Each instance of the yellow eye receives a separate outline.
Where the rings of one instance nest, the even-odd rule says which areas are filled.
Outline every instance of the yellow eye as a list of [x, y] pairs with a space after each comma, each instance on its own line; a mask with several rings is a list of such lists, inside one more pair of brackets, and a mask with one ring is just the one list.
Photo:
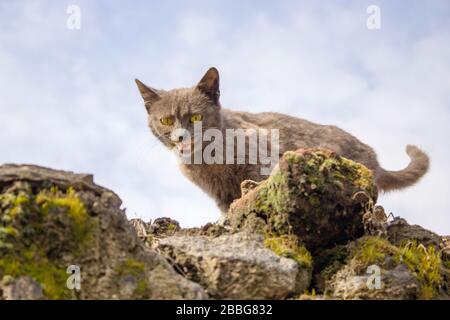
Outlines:
[[192, 115], [190, 119], [190, 122], [193, 123], [200, 121], [202, 121], [203, 117], [201, 114], [194, 114], [196, 115]]
[[174, 124], [174, 121], [172, 117], [164, 117], [160, 119], [161, 124], [165, 125], [166, 126], [170, 126]]

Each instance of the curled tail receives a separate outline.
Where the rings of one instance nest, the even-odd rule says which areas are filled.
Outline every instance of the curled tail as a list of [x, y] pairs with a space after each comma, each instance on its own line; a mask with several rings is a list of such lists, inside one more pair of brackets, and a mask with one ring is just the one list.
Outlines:
[[387, 171], [381, 168], [377, 172], [376, 179], [376, 184], [378, 188], [385, 192], [397, 189], [401, 189], [413, 185], [426, 173], [429, 167], [429, 157], [421, 150], [417, 147], [409, 144], [406, 148], [407, 153], [411, 159], [410, 163], [405, 169], [397, 171]]

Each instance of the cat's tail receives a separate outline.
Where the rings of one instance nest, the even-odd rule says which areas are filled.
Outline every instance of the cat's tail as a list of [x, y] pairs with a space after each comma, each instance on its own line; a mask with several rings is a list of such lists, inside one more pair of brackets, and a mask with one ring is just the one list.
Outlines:
[[381, 168], [377, 172], [375, 181], [378, 188], [385, 192], [404, 188], [415, 184], [428, 170], [430, 161], [426, 153], [414, 145], [407, 145], [406, 151], [411, 160], [409, 164], [405, 169], [397, 171], [387, 171]]

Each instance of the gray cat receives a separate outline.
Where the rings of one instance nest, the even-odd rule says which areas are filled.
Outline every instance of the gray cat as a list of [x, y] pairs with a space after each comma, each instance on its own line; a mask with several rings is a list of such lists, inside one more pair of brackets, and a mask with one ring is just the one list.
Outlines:
[[[412, 161], [405, 169], [398, 171], [387, 171], [380, 167], [375, 151], [367, 145], [361, 142], [357, 138], [335, 126], [317, 124], [287, 115], [271, 112], [258, 113], [238, 112], [222, 108], [219, 101], [220, 94], [219, 87], [219, 74], [216, 68], [210, 68], [196, 86], [191, 88], [174, 89], [169, 91], [157, 90], [147, 86], [136, 79], [136, 83], [143, 98], [148, 115], [148, 124], [154, 135], [169, 149], [181, 151], [191, 150], [196, 137], [194, 130], [195, 123], [201, 121], [203, 131], [209, 129], [217, 129], [225, 135], [225, 129], [279, 129], [279, 154], [282, 155], [285, 151], [313, 147], [320, 147], [332, 150], [342, 156], [363, 164], [373, 171], [377, 187], [384, 192], [403, 188], [413, 185], [427, 172], [429, 165], [429, 157], [416, 146], [408, 145], [406, 151]], [[240, 197], [240, 183], [246, 179], [260, 181], [268, 177], [261, 174], [261, 164], [197, 164], [183, 163], [179, 165], [184, 174], [214, 199], [222, 212], [226, 212], [233, 200]], [[189, 132], [193, 138], [185, 142], [184, 135], [174, 134], [181, 128]]]

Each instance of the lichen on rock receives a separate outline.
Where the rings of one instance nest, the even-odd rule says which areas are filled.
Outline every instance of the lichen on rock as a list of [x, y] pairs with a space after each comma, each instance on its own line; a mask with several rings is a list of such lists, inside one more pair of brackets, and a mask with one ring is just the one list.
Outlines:
[[321, 149], [301, 149], [286, 152], [280, 160], [278, 167], [267, 180], [260, 183], [232, 204], [227, 216], [226, 223], [236, 230], [245, 229], [258, 230], [263, 233], [268, 232], [274, 234], [281, 235], [290, 233], [298, 237], [310, 250], [330, 246], [360, 237], [365, 232], [362, 222], [363, 216], [370, 202], [376, 201], [377, 195], [377, 190], [374, 184], [372, 172], [362, 165], [339, 156], [333, 152]]
[[[110, 299], [115, 298], [134, 299], [153, 298], [194, 299], [207, 297], [202, 288], [177, 274], [163, 257], [145, 247], [138, 239], [136, 234], [126, 219], [120, 200], [114, 193], [93, 183], [91, 175], [81, 175], [34, 166], [0, 165], [0, 298], [47, 299]], [[66, 271], [72, 264], [80, 267], [81, 290], [72, 290], [66, 285], [70, 274]], [[160, 283], [156, 286], [149, 280], [157, 277]], [[165, 286], [164, 292], [160, 292], [161, 286]]]
[[[411, 240], [398, 248], [386, 240], [378, 237], [364, 237], [346, 245], [347, 255], [344, 262], [340, 266], [326, 281], [325, 293], [339, 299], [431, 299], [436, 298], [442, 293], [443, 277], [442, 279], [440, 254], [436, 252], [433, 246], [426, 247]], [[371, 265], [380, 270], [380, 288], [371, 288], [369, 284], [371, 280]]]
[[67, 275], [65, 266], [56, 261], [63, 258], [63, 252], [68, 251], [75, 252], [74, 256], [78, 256], [77, 252], [87, 239], [90, 229], [95, 226], [94, 220], [89, 220], [84, 204], [78, 199], [73, 189], [68, 188], [67, 192], [60, 192], [56, 187], [49, 190], [42, 190], [36, 195], [32, 193], [30, 185], [25, 182], [17, 182], [0, 195], [1, 211], [0, 219], [2, 226], [0, 230], [0, 274], [16, 277], [29, 276], [42, 284], [44, 294], [50, 299], [59, 299], [72, 297], [71, 291], [67, 289], [66, 283]]
[[267, 235], [264, 240], [264, 245], [278, 255], [284, 257], [292, 259], [297, 262], [300, 266], [308, 269], [312, 269], [312, 258], [310, 252], [299, 242], [297, 238], [290, 235], [275, 236], [271, 236]]
[[[450, 299], [450, 238], [441, 236], [398, 217], [389, 222], [382, 206], [376, 205], [377, 192], [370, 169], [326, 150], [306, 149], [285, 153], [271, 176], [266, 181], [256, 182], [248, 180], [242, 183], [242, 197], [233, 203], [223, 223], [212, 223], [196, 228], [181, 228], [177, 221], [167, 218], [160, 218], [148, 223], [139, 219], [127, 220], [119, 197], [111, 191], [95, 184], [91, 176], [27, 165], [0, 165], [0, 299], [306, 299]], [[67, 268], [74, 265], [80, 267], [81, 290], [69, 289]], [[373, 287], [374, 273], [379, 271], [379, 287]]]

